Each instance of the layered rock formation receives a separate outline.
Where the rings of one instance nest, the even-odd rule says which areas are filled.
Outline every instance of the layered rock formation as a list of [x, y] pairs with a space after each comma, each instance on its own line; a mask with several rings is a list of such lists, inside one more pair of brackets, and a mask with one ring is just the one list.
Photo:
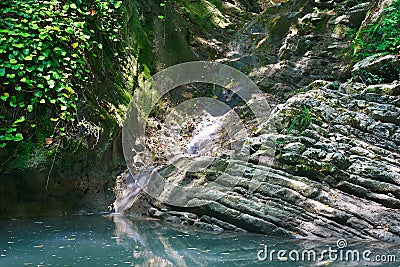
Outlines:
[[[225, 172], [230, 157], [219, 158], [205, 171], [186, 174], [178, 179], [187, 185], [212, 182], [224, 171], [226, 179], [220, 183], [232, 188], [226, 195], [213, 188], [192, 200], [199, 203], [213, 198], [212, 202], [200, 207], [178, 208], [164, 205], [143, 193], [128, 201], [128, 205], [118, 211], [129, 213], [142, 213], [177, 223], [190, 224], [216, 231], [224, 229], [238, 231], [244, 230], [268, 234], [287, 235], [298, 237], [350, 237], [358, 239], [374, 239], [392, 241], [400, 241], [400, 156], [399, 152], [400, 120], [399, 84], [397, 80], [399, 59], [395, 56], [376, 56], [360, 62], [353, 67], [345, 60], [343, 55], [350, 43], [346, 38], [346, 31], [361, 28], [367, 12], [371, 8], [380, 9], [369, 2], [344, 1], [340, 3], [332, 1], [305, 2], [299, 1], [288, 1], [268, 8], [243, 28], [230, 45], [226, 47], [226, 57], [217, 61], [229, 64], [245, 72], [257, 82], [260, 88], [273, 97], [272, 103], [275, 108], [270, 120], [275, 123], [276, 133], [271, 135], [269, 124], [255, 126], [248, 121], [249, 130], [252, 134], [248, 141], [250, 145], [250, 158], [248, 162], [234, 162], [233, 171]], [[117, 194], [117, 204], [131, 191], [126, 188], [134, 184], [132, 177], [126, 174], [121, 179]], [[365, 72], [385, 78], [381, 84], [371, 81], [365, 81]], [[158, 167], [165, 178], [170, 180], [168, 167]], [[263, 160], [276, 150], [273, 163]], [[389, 76], [383, 70], [390, 68], [391, 72]]]
[[[392, 95], [397, 93], [400, 85], [396, 82], [392, 84], [367, 86], [351, 82], [342, 84], [322, 81], [317, 81], [303, 89], [307, 91], [291, 98], [284, 104], [278, 106], [273, 116], [276, 123], [277, 131], [282, 133], [275, 136], [277, 153], [274, 166], [263, 166], [256, 164], [258, 157], [270, 148], [265, 142], [272, 139], [269, 133], [263, 133], [262, 126], [250, 140], [253, 153], [249, 162], [235, 163], [235, 171], [242, 175], [235, 177], [234, 171], [229, 173], [230, 181], [238, 182], [227, 195], [221, 193], [221, 198], [199, 208], [189, 208], [187, 211], [206, 216], [190, 222], [197, 225], [199, 221], [208, 222], [229, 230], [240, 228], [250, 231], [271, 234], [292, 234], [297, 236], [320, 237], [351, 237], [399, 241], [400, 217], [398, 211], [400, 204], [399, 120], [400, 108], [399, 97]], [[223, 172], [228, 160], [220, 159], [201, 174], [187, 174], [187, 179], [191, 181], [202, 178], [206, 182], [210, 182]], [[148, 213], [153, 216], [177, 222], [184, 220], [173, 217], [174, 213], [152, 211]], [[203, 194], [204, 199], [208, 199], [208, 194], [218, 194], [211, 189]], [[345, 89], [349, 87], [353, 90], [357, 88], [357, 92], [347, 93]], [[309, 116], [310, 120], [300, 123], [303, 116]], [[305, 106], [308, 111], [304, 114]]]

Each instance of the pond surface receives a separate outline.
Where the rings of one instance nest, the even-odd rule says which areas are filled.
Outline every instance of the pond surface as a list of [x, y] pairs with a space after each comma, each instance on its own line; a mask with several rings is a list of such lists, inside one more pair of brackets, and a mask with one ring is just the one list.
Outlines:
[[[372, 242], [358, 242], [347, 240], [348, 246], [338, 250], [337, 240], [316, 240], [284, 239], [246, 233], [233, 233], [227, 232], [219, 233], [205, 232], [193, 227], [186, 227], [168, 224], [143, 218], [135, 218], [131, 220], [121, 216], [68, 216], [62, 217], [0, 221], [0, 265], [5, 267], [12, 266], [327, 266], [396, 266], [400, 266], [400, 244]], [[338, 251], [336, 261], [327, 262], [326, 253], [323, 261], [318, 260], [322, 251], [330, 249]], [[347, 250], [359, 250], [361, 260], [346, 260], [345, 255]], [[363, 262], [362, 253], [371, 249], [371, 254], [367, 255], [371, 262]], [[307, 259], [310, 251], [316, 251], [316, 261]], [[284, 254], [279, 260], [277, 254], [279, 250], [287, 250], [286, 259]], [[386, 256], [385, 263], [375, 261], [377, 256]], [[343, 252], [342, 259], [339, 251]]]

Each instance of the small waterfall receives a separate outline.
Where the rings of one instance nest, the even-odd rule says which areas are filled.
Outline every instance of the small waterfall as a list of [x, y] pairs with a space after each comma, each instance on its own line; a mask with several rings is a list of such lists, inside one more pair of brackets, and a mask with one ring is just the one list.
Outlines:
[[135, 179], [128, 170], [119, 177], [117, 177], [117, 183], [115, 191], [116, 199], [113, 204], [114, 209], [116, 213], [122, 213], [126, 210], [130, 208], [135, 201], [141, 190]]
[[205, 120], [200, 124], [196, 128], [193, 133], [191, 140], [186, 144], [187, 150], [186, 148], [185, 154], [196, 155], [202, 155], [212, 144], [215, 140], [217, 135], [222, 127], [220, 122], [222, 121], [221, 117], [211, 117], [210, 115], [209, 120]]

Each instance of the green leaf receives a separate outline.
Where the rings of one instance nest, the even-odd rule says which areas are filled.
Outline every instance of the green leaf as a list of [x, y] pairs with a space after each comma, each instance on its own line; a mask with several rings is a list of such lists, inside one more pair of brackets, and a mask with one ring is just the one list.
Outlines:
[[26, 120], [25, 117], [20, 117], [20, 118], [15, 121], [14, 121], [13, 125], [17, 125], [17, 124], [25, 121]]
[[18, 142], [19, 141], [23, 140], [23, 137], [21, 133], [17, 133], [14, 138], [14, 141]]
[[51, 89], [55, 87], [55, 81], [53, 80], [49, 80], [48, 83], [50, 89], [51, 87]]
[[56, 72], [53, 72], [52, 75], [54, 79], [59, 80], [63, 77], [62, 76]]
[[71, 27], [69, 27], [64, 30], [69, 34], [73, 34], [74, 33], [74, 29]]
[[40, 27], [36, 24], [32, 24], [37, 22], [30, 22], [32, 23], [28, 26], [32, 29], [35, 30], [39, 28]]
[[14, 136], [11, 134], [5, 134], [4, 136], [0, 136], [0, 140], [5, 141], [10, 141], [14, 140]]
[[72, 3], [70, 4], [70, 8], [74, 9], [78, 9], [77, 8], [76, 4]]
[[7, 128], [6, 133], [11, 133], [17, 130], [15, 127], [13, 127], [8, 129]]
[[15, 96], [11, 96], [11, 98], [10, 103], [9, 103], [11, 107], [17, 107], [17, 101]]
[[[42, 91], [38, 91], [34, 93], [35, 96], [40, 98], [41, 96], [42, 98], [43, 92]], [[39, 85], [38, 86], [39, 88]]]
[[121, 6], [122, 2], [123, 1], [117, 1], [114, 5], [115, 8], [117, 9]]
[[32, 97], [30, 100], [31, 105], [33, 105], [37, 102], [37, 98], [36, 97]]
[[0, 70], [0, 77], [6, 76], [5, 75], [5, 70], [6, 69], [2, 68]]
[[50, 56], [48, 55], [52, 52], [48, 49], [47, 49], [42, 52], [43, 54], [43, 56], [48, 57]]
[[44, 39], [48, 37], [49, 36], [48, 33], [40, 33], [39, 36], [40, 39]]
[[19, 48], [23, 48], [24, 46], [24, 44], [20, 43], [16, 44], [13, 44], [14, 47]]
[[32, 36], [31, 35], [31, 34], [24, 32], [20, 34], [22, 35], [21, 36], [25, 38], [28, 37]]

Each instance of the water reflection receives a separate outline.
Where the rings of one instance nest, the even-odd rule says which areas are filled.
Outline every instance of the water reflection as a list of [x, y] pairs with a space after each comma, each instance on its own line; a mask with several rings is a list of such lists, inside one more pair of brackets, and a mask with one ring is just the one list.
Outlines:
[[[144, 218], [135, 218], [129, 219], [122, 216], [110, 216], [106, 218], [101, 216], [74, 216], [53, 218], [0, 221], [0, 266], [184, 266], [334, 266], [400, 266], [400, 244], [347, 240], [347, 246], [340, 251], [337, 246], [337, 240], [305, 240], [267, 237], [260, 235], [244, 233], [213, 233], [202, 231], [198, 229], [169, 224]], [[314, 251], [318, 253], [329, 248], [343, 252], [357, 250], [361, 252], [368, 250], [372, 251], [371, 259], [377, 255], [395, 255], [397, 261], [392, 263], [352, 261], [340, 261], [340, 257], [336, 262], [301, 260], [302, 252]], [[291, 261], [288, 253], [295, 250], [299, 252], [300, 261]], [[278, 258], [278, 250], [287, 250], [287, 262], [284, 257]], [[265, 261], [259, 262], [258, 257], [265, 257]]]
[[[115, 233], [120, 237], [120, 241], [125, 238], [132, 239], [143, 247], [136, 246], [133, 252], [134, 258], [141, 261], [138, 266], [329, 266], [400, 266], [400, 244], [377, 242], [361, 240], [331, 240], [327, 239], [315, 240], [289, 239], [269, 237], [246, 233], [212, 233], [184, 227], [166, 225], [157, 221], [149, 221], [144, 229], [141, 224], [120, 216], [113, 216], [116, 227]], [[280, 250], [287, 251], [279, 258], [278, 254]], [[376, 262], [377, 256], [381, 256], [381, 262]], [[129, 241], [125, 244], [129, 246]]]

